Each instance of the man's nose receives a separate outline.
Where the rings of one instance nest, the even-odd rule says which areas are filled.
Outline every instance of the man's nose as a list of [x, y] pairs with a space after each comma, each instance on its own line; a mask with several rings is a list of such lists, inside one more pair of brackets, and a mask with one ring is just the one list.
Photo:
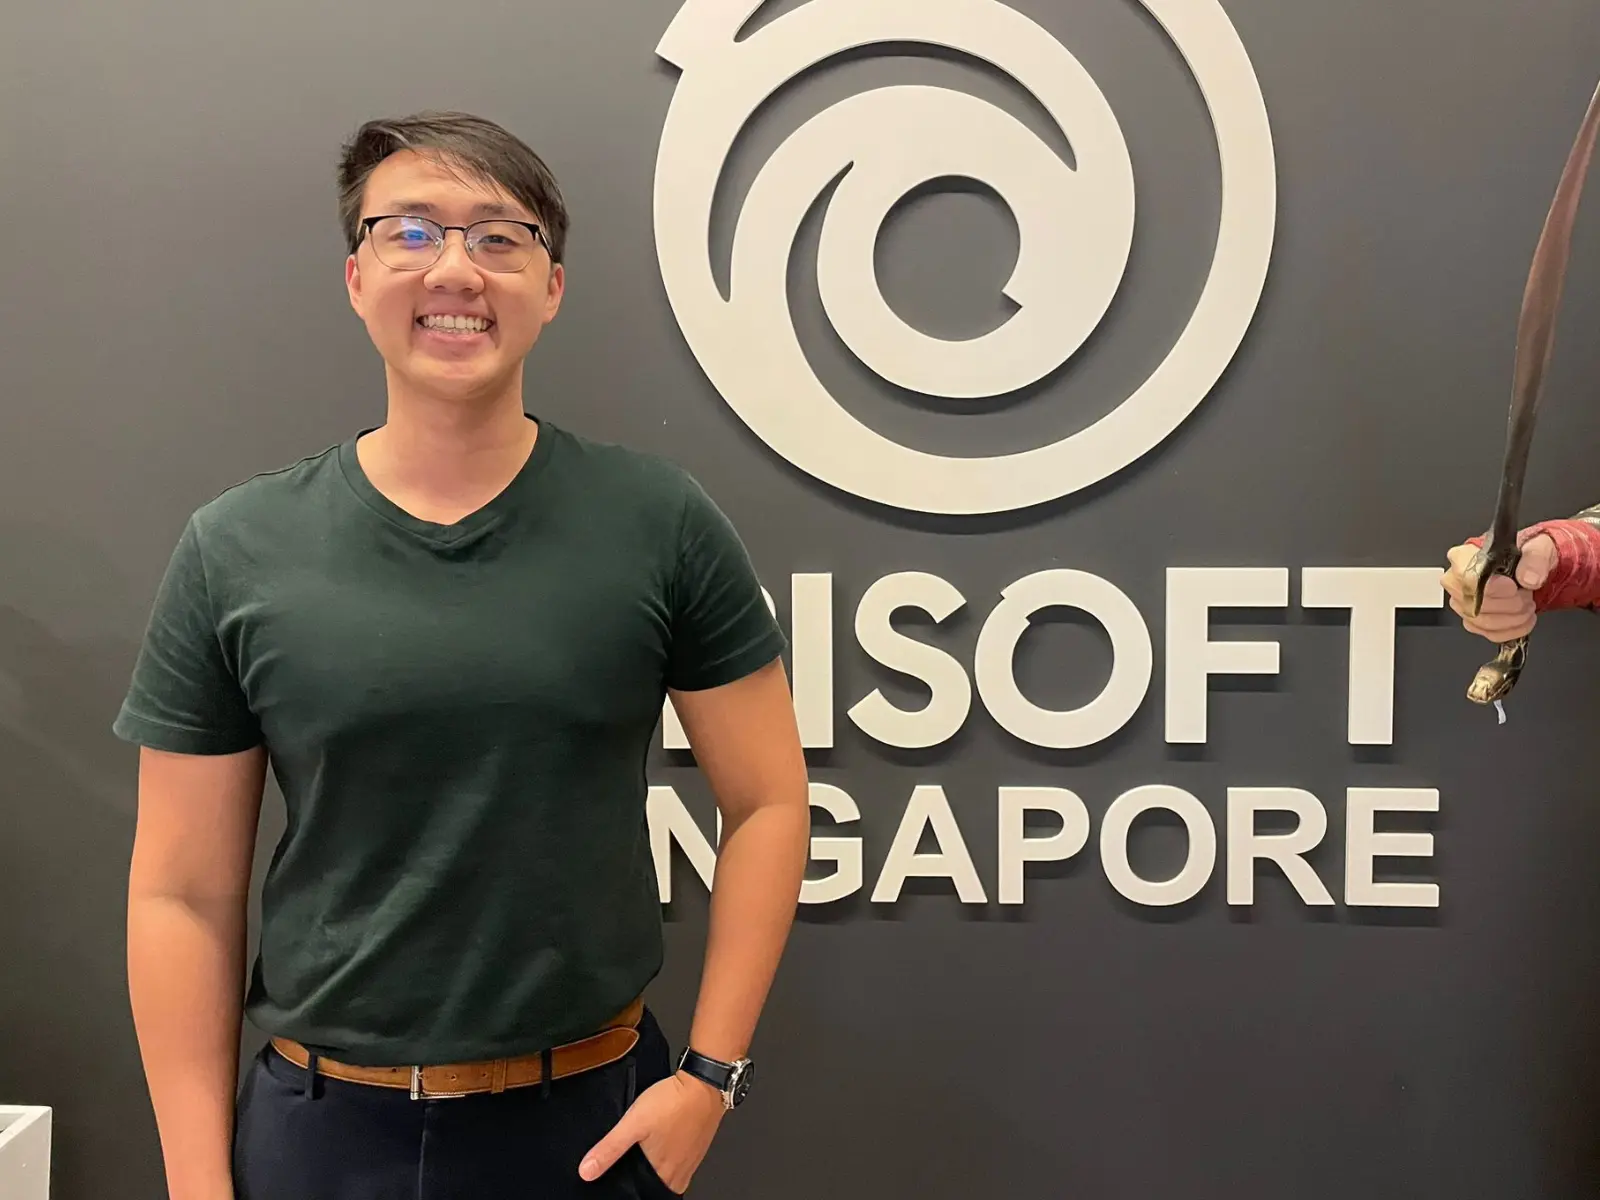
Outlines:
[[481, 282], [480, 272], [467, 250], [465, 235], [461, 230], [449, 230], [445, 234], [440, 256], [430, 270], [430, 282], [437, 282], [441, 285], [453, 284], [470, 286], [474, 282]]

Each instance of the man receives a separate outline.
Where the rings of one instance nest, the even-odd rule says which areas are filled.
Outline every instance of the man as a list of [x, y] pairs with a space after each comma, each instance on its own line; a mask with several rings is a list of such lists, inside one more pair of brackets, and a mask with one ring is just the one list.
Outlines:
[[[128, 918], [130, 997], [173, 1200], [475, 1200], [661, 1196], [686, 1190], [724, 1116], [750, 1086], [746, 1054], [792, 923], [810, 836], [806, 776], [775, 625], [738, 535], [691, 477], [655, 457], [589, 441], [523, 409], [523, 361], [561, 305], [567, 216], [556, 181], [530, 148], [494, 124], [465, 114], [427, 114], [365, 125], [345, 147], [338, 175], [349, 300], [386, 365], [387, 420], [313, 457], [242, 482], [196, 510], [177, 541], [115, 730], [142, 747]], [[641, 994], [661, 964], [660, 912], [645, 816], [645, 756], [669, 694], [724, 817], [703, 978], [684, 1057], [675, 1064]], [[288, 824], [263, 885], [259, 952], [241, 1008], [247, 893], [264, 773], [270, 763], [287, 802]], [[273, 1038], [237, 1081], [240, 1023], [245, 1012]]]
[[1542, 611], [1600, 607], [1600, 504], [1569, 518], [1543, 521], [1518, 532], [1518, 544], [1522, 552], [1516, 571], [1516, 582], [1499, 575], [1485, 584], [1479, 614], [1473, 617], [1465, 597], [1463, 575], [1484, 540], [1478, 536], [1452, 548], [1447, 552], [1448, 567], [1442, 577], [1452, 610], [1462, 617], [1465, 628], [1499, 645], [1530, 633]]

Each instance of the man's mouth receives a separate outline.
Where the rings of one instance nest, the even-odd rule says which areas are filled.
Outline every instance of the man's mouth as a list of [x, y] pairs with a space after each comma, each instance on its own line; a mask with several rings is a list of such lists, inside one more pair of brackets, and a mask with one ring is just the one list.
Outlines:
[[428, 315], [417, 318], [416, 323], [419, 327], [440, 333], [458, 335], [467, 335], [487, 332], [495, 323], [487, 318], [468, 316], [438, 315]]

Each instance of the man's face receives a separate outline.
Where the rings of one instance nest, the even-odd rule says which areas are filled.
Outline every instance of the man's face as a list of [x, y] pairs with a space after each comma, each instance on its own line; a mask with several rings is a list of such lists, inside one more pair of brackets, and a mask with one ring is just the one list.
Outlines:
[[[447, 232], [442, 256], [430, 267], [418, 270], [395, 269], [380, 261], [366, 236], [347, 261], [346, 278], [350, 299], [392, 375], [421, 391], [451, 399], [465, 399], [512, 386], [528, 353], [559, 308], [564, 286], [563, 268], [553, 264], [541, 239], [527, 265], [517, 272], [494, 272], [469, 257], [461, 231]], [[539, 218], [501, 189], [478, 183], [461, 170], [453, 174], [431, 158], [404, 150], [383, 161], [369, 176], [361, 216], [401, 214], [428, 217], [445, 226], [466, 226], [485, 218], [507, 218], [538, 223]], [[443, 317], [480, 318], [489, 322], [484, 332], [437, 328]]]

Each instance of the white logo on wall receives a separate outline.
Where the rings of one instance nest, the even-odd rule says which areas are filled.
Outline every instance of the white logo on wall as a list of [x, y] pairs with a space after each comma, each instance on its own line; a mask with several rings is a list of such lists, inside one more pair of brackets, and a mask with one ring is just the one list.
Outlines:
[[[1190, 320], [1161, 364], [1116, 408], [1079, 433], [1017, 453], [986, 457], [945, 457], [895, 443], [851, 416], [817, 379], [793, 327], [786, 281], [793, 239], [805, 213], [834, 178], [844, 173], [826, 209], [819, 250], [818, 287], [831, 325], [860, 361], [891, 383], [929, 396], [978, 400], [1036, 383], [1071, 357], [1101, 322], [1123, 278], [1135, 229], [1135, 179], [1122, 131], [1102, 92], [1072, 53], [1037, 24], [996, 0], [811, 0], [739, 42], [735, 36], [761, 0], [686, 0], [656, 50], [682, 72], [663, 127], [655, 179], [655, 227], [660, 267], [670, 304], [693, 353], [724, 400], [773, 451], [819, 480], [866, 499], [927, 513], [972, 514], [1025, 508], [1090, 486], [1140, 458], [1173, 432], [1208, 393], [1241, 343], [1261, 294], [1272, 248], [1276, 199], [1274, 154], [1264, 102], [1246, 51], [1215, 0], [1141, 0], [1183, 54], [1209, 109], [1220, 152], [1223, 208], [1210, 272]], [[942, 341], [905, 324], [885, 301], [874, 272], [874, 247], [890, 209], [924, 182], [954, 176], [980, 180], [1007, 201], [1020, 229], [1019, 257], [1004, 293], [1019, 309], [992, 333], [966, 340]], [[713, 197], [738, 133], [765, 100], [792, 78], [844, 51], [888, 42], [933, 44], [975, 56], [1005, 72], [1038, 98], [1074, 148], [1074, 170], [1012, 116], [975, 96], [928, 86], [884, 86], [839, 102], [808, 120], [764, 164], [737, 218], [728, 299], [713, 277], [708, 240]]]
[[[996, 0], [811, 0], [736, 41], [762, 0], [686, 0], [656, 50], [683, 72], [662, 129], [655, 183], [655, 236], [668, 299], [693, 353], [724, 400], [776, 454], [830, 486], [887, 505], [934, 514], [994, 513], [1029, 507], [1095, 484], [1150, 452], [1198, 406], [1235, 354], [1258, 306], [1272, 249], [1276, 198], [1274, 152], [1260, 87], [1244, 48], [1216, 0], [1140, 0], [1182, 53], [1210, 112], [1221, 160], [1222, 206], [1214, 259], [1192, 316], [1161, 364], [1110, 413], [1075, 435], [1013, 455], [948, 459], [896, 443], [851, 417], [815, 375], [798, 340], [789, 306], [788, 269], [801, 220], [833, 181], [818, 248], [818, 288], [831, 325], [860, 361], [892, 384], [928, 395], [977, 401], [1043, 379], [1074, 354], [1104, 317], [1124, 276], [1135, 227], [1135, 183], [1123, 134], [1102, 93], [1070, 52], [1035, 23]], [[901, 709], [876, 688], [842, 710], [867, 740], [906, 751], [943, 746], [964, 728], [976, 703], [1009, 736], [1045, 750], [1082, 749], [1116, 735], [1146, 702], [1155, 676], [1155, 639], [1145, 615], [1115, 583], [1082, 570], [1052, 566], [996, 589], [968, 662], [892, 626], [899, 609], [919, 609], [941, 623], [970, 602], [951, 582], [930, 571], [898, 570], [871, 583], [857, 599], [852, 626], [858, 650], [885, 669], [922, 680], [931, 696], [921, 709]], [[1166, 782], [1125, 788], [1101, 814], [1097, 851], [1108, 883], [1134, 904], [1166, 907], [1195, 898], [1225, 859], [1227, 903], [1254, 904], [1257, 863], [1270, 860], [1306, 906], [1334, 905], [1334, 894], [1306, 857], [1335, 829], [1321, 798], [1298, 786], [1226, 787], [1222, 822], [1191, 792]], [[977, 867], [943, 785], [918, 777], [875, 879], [869, 882], [861, 836], [813, 836], [810, 859], [833, 869], [804, 881], [802, 904], [833, 903], [869, 887], [873, 903], [895, 904], [910, 876], [945, 878], [964, 904], [1022, 904], [1027, 864], [1071, 858], [1087, 848], [1093, 826], [1087, 803], [1068, 787], [1000, 783], [995, 790], [996, 849], [991, 886]], [[955, 176], [986, 183], [1010, 205], [1021, 234], [1018, 263], [1005, 291], [1019, 310], [996, 331], [967, 341], [942, 341], [907, 326], [891, 311], [875, 279], [874, 248], [889, 211], [922, 183]], [[789, 80], [847, 50], [903, 42], [939, 45], [987, 60], [1038, 98], [1074, 149], [1072, 170], [1012, 116], [975, 97], [928, 86], [886, 86], [841, 101], [808, 120], [763, 164], [735, 221], [729, 296], [718, 291], [709, 253], [712, 204], [732, 147], [755, 111]], [[1212, 676], [1278, 674], [1278, 642], [1211, 639], [1212, 610], [1285, 609], [1291, 601], [1289, 567], [1168, 567], [1164, 621], [1164, 730], [1167, 743], [1206, 743]], [[1299, 605], [1349, 612], [1346, 737], [1350, 745], [1392, 745], [1398, 611], [1439, 608], [1443, 598], [1437, 567], [1302, 566]], [[1431, 834], [1379, 831], [1380, 813], [1438, 811], [1436, 788], [1351, 786], [1344, 790], [1342, 901], [1349, 906], [1438, 907], [1438, 884], [1378, 879], [1378, 858], [1432, 856]], [[1076, 608], [1099, 623], [1113, 645], [1113, 666], [1098, 695], [1072, 710], [1048, 710], [1023, 693], [1014, 670], [1017, 649], [1036, 612]], [[820, 572], [791, 575], [788, 597], [793, 693], [802, 742], [809, 750], [835, 746], [834, 578]], [[650, 786], [650, 834], [662, 902], [670, 901], [672, 843], [709, 887], [717, 864], [714, 847], [670, 784]], [[1189, 834], [1185, 865], [1168, 880], [1141, 878], [1128, 859], [1130, 829], [1153, 808], [1177, 814]], [[859, 822], [862, 809], [846, 787], [813, 779], [810, 802], [842, 827]], [[670, 702], [663, 707], [662, 745], [682, 750], [689, 742]], [[1260, 833], [1257, 817], [1269, 811], [1294, 818], [1290, 832]], [[1043, 837], [1027, 829], [1029, 813], [1052, 813], [1060, 829]]]

